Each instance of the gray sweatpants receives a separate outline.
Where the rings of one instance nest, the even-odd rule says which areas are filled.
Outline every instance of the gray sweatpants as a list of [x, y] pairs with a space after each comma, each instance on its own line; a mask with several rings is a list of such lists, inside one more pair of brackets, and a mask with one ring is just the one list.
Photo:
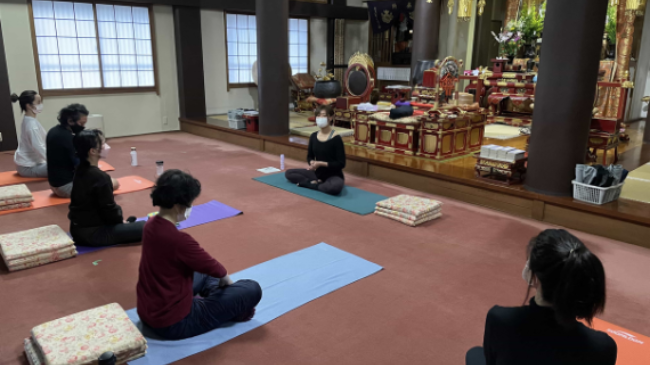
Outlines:
[[72, 190], [73, 184], [72, 182], [71, 182], [67, 184], [59, 187], [52, 187], [51, 185], [51, 190], [52, 190], [54, 194], [62, 198], [70, 198]]
[[31, 167], [17, 166], [17, 171], [19, 175], [23, 177], [38, 178], [44, 178], [48, 177], [47, 167], [47, 163], [42, 163]]

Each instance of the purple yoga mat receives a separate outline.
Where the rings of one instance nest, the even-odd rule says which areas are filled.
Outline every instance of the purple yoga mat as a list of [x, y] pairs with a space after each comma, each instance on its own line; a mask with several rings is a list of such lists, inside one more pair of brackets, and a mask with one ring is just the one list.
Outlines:
[[[242, 214], [242, 212], [234, 208], [213, 200], [207, 203], [199, 205], [193, 207], [190, 218], [182, 222], [178, 225], [178, 229], [185, 229], [219, 220], [236, 216]], [[78, 254], [79, 255], [97, 251], [108, 247], [96, 247], [76, 246]], [[148, 220], [148, 217], [138, 218], [137, 221], [144, 221]]]

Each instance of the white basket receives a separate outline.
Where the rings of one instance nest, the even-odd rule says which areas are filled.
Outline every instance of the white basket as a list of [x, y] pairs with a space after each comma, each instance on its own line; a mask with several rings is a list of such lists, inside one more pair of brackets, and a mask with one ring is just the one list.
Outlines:
[[574, 199], [585, 202], [600, 205], [608, 203], [617, 200], [619, 197], [624, 184], [622, 183], [614, 186], [602, 188], [578, 182], [574, 180], [572, 182], [574, 188], [573, 193]]
[[231, 129], [244, 129], [246, 128], [246, 124], [245, 120], [229, 120], [228, 122], [230, 130]]

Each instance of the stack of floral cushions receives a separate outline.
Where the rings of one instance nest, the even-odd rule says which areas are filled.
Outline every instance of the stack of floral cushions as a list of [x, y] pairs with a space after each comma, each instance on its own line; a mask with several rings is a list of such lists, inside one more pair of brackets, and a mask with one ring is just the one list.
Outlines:
[[0, 253], [9, 271], [15, 271], [30, 268], [65, 259], [71, 258], [77, 255], [77, 251], [71, 238], [57, 225], [43, 227], [9, 234], [0, 235]]
[[10, 186], [0, 187], [0, 211], [11, 210], [13, 209], [26, 208], [30, 207], [34, 199], [31, 193], [25, 184], [19, 184]]
[[442, 203], [438, 201], [430, 199], [407, 195], [399, 195], [376, 203], [376, 207], [375, 214], [384, 217], [392, 219], [413, 227], [417, 226], [426, 222], [440, 218], [442, 215]]
[[34, 327], [30, 337], [24, 340], [25, 351], [30, 365], [82, 365], [97, 364], [97, 359], [105, 352], [113, 352], [117, 359], [117, 364], [123, 364], [146, 355], [147, 345], [146, 340], [133, 323], [119, 304], [114, 303], [72, 315]]

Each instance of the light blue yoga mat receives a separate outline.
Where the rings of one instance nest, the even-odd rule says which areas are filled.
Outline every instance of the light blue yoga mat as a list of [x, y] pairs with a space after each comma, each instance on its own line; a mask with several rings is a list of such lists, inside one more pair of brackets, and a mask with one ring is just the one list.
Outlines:
[[[166, 341], [152, 338], [144, 333], [148, 343], [147, 356], [128, 363], [132, 365], [165, 365], [182, 359], [216, 346], [265, 324], [288, 312], [322, 296], [380, 271], [383, 267], [324, 243], [320, 244], [282, 256], [244, 270], [231, 276], [233, 280], [244, 279], [254, 279], [262, 286], [263, 296], [256, 309], [255, 317], [248, 322], [230, 324], [200, 336], [178, 341]], [[142, 332], [142, 326], [135, 308], [126, 312]]]
[[374, 212], [376, 203], [387, 198], [387, 197], [369, 192], [353, 187], [345, 186], [340, 195], [334, 196], [330, 195], [311, 189], [300, 187], [286, 180], [283, 172], [278, 174], [268, 175], [254, 178], [254, 180], [303, 196], [315, 200], [361, 215], [366, 215]]

